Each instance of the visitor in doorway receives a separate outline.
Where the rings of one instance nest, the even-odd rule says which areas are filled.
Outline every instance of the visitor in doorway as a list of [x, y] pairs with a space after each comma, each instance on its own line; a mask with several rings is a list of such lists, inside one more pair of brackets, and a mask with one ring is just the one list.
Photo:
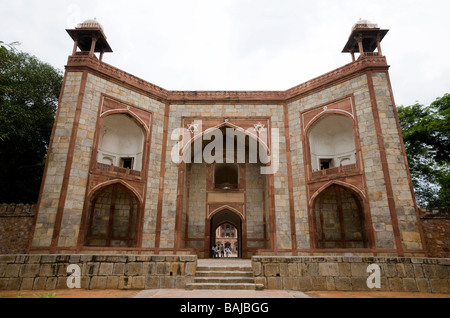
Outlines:
[[227, 247], [225, 250], [226, 256], [227, 257], [229, 257], [230, 251], [231, 250]]
[[220, 250], [222, 259], [225, 255], [223, 254], [225, 254], [224, 249], [224, 247], [222, 243], [220, 247]]
[[219, 254], [215, 245], [213, 245], [212, 248], [213, 258], [219, 258]]

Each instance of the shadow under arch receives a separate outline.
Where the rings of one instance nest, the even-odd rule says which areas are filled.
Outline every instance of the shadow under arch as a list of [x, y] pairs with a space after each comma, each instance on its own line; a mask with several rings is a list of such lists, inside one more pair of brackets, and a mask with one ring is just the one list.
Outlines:
[[[236, 156], [236, 149], [244, 149], [247, 154], [249, 150], [254, 157], [265, 164], [270, 164], [271, 153], [269, 139], [270, 137], [267, 129], [261, 134], [257, 133], [255, 129], [245, 129], [229, 122], [223, 122], [223, 123], [194, 134], [193, 137], [187, 129], [183, 138], [183, 143], [179, 154], [181, 162], [188, 163], [194, 163], [193, 159], [198, 154], [197, 152], [201, 150], [203, 151], [206, 145], [214, 140], [209, 139], [205, 140], [205, 136], [209, 138], [220, 131], [223, 137], [223, 157], [224, 161], [230, 161], [235, 162], [239, 161], [239, 157]], [[234, 157], [227, 156], [227, 138], [231, 137], [236, 140], [233, 143]], [[201, 143], [201, 149], [195, 149], [195, 143], [197, 142]], [[228, 129], [233, 130], [233, 136], [229, 135]], [[201, 155], [203, 161], [203, 152]], [[242, 136], [245, 138], [243, 142]]]

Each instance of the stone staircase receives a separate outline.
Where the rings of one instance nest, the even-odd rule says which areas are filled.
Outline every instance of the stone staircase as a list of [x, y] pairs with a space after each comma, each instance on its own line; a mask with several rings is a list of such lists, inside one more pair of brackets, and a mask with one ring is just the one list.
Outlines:
[[251, 263], [245, 264], [241, 262], [234, 262], [231, 260], [213, 262], [213, 260], [201, 262], [199, 259], [194, 282], [186, 285], [187, 290], [209, 289], [220, 290], [263, 290], [264, 286], [261, 284], [256, 284], [254, 278]]

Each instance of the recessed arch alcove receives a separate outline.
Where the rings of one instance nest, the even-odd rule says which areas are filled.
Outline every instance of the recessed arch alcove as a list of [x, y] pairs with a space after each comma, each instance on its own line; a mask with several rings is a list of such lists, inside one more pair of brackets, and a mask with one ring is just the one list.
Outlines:
[[120, 183], [115, 183], [103, 187], [94, 192], [89, 201], [88, 216], [86, 222], [86, 232], [83, 245], [88, 246], [115, 247], [134, 247], [136, 244], [136, 238], [138, 219], [138, 212], [140, 208], [140, 204], [136, 195], [129, 189]]
[[352, 120], [348, 116], [337, 114], [327, 114], [318, 119], [309, 129], [308, 138], [311, 157], [311, 165], [312, 171], [317, 171], [356, 163], [356, 149], [355, 138]]
[[317, 247], [321, 249], [346, 248], [367, 248], [369, 244], [365, 218], [363, 201], [359, 194], [349, 188], [336, 184], [332, 184], [321, 192], [315, 199], [313, 205]]
[[143, 163], [143, 155], [145, 139], [145, 132], [141, 125], [131, 115], [124, 113], [110, 115], [102, 119], [98, 145], [97, 162], [104, 164], [112, 165], [133, 170], [141, 171]]

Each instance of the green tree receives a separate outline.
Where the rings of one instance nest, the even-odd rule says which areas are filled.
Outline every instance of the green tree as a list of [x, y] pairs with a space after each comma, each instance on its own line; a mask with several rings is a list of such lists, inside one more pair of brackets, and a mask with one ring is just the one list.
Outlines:
[[419, 104], [404, 107], [402, 106], [398, 107], [399, 118], [409, 164], [417, 199], [419, 206], [431, 208], [438, 207], [450, 207], [450, 160], [450, 94], [446, 94], [441, 98], [436, 99], [429, 107]]
[[35, 203], [37, 200], [50, 137], [62, 82], [62, 73], [51, 66], [26, 53], [20, 52], [15, 48], [16, 43], [6, 45], [0, 41], [0, 203]]

